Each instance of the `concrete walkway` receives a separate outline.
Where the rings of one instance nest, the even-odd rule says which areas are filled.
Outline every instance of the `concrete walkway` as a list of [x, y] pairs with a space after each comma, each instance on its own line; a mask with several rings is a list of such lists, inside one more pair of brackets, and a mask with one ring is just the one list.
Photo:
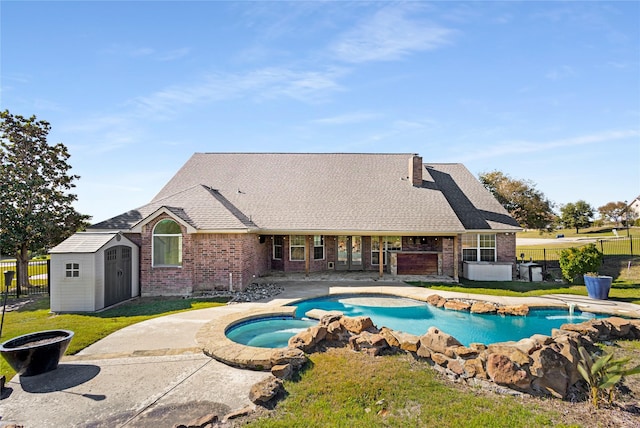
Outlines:
[[248, 398], [250, 386], [266, 377], [270, 373], [237, 369], [223, 364], [205, 356], [197, 345], [196, 338], [199, 330], [208, 323], [238, 313], [284, 305], [295, 300], [345, 292], [385, 292], [404, 296], [424, 298], [434, 292], [443, 296], [488, 300], [506, 304], [524, 303], [543, 306], [576, 304], [585, 310], [613, 312], [640, 317], [640, 306], [609, 301], [595, 301], [582, 296], [561, 295], [533, 298], [510, 298], [452, 293], [408, 286], [403, 282], [371, 281], [328, 281], [298, 279], [294, 281], [283, 280], [284, 292], [274, 298], [259, 302], [235, 304], [175, 314], [142, 322], [120, 330], [86, 348], [76, 355], [64, 357], [58, 369], [41, 375], [30, 377], [17, 376], [7, 383], [8, 393], [0, 402], [0, 427], [13, 423], [31, 427], [170, 427], [179, 422], [186, 422], [217, 410], [223, 413], [252, 405]]

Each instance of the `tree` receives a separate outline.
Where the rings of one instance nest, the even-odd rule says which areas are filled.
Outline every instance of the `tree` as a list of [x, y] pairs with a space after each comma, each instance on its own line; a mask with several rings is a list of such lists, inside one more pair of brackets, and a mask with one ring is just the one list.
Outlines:
[[535, 188], [535, 184], [528, 180], [514, 179], [507, 175], [499, 171], [491, 171], [493, 172], [479, 174], [479, 178], [482, 183], [494, 196], [510, 214], [523, 228], [534, 229], [548, 229], [553, 223], [555, 216], [552, 210], [553, 204], [547, 199], [543, 193]]
[[576, 233], [579, 233], [579, 228], [585, 228], [590, 226], [594, 210], [588, 203], [583, 200], [580, 200], [574, 203], [569, 203], [561, 207], [561, 212], [560, 221], [565, 228], [576, 228]]
[[598, 211], [601, 216], [602, 217], [614, 223], [621, 223], [627, 210], [627, 203], [620, 201], [616, 202], [610, 202], [598, 208]]
[[7, 109], [0, 114], [0, 245], [2, 253], [15, 255], [17, 259], [17, 287], [25, 287], [29, 285], [28, 274], [28, 264], [31, 252], [43, 251], [59, 243], [77, 231], [85, 227], [90, 217], [78, 213], [71, 205], [78, 198], [69, 192], [74, 186], [74, 181], [80, 176], [68, 174], [71, 167], [67, 162], [70, 156], [66, 147], [61, 143], [50, 145], [46, 142], [50, 127], [49, 122], [36, 120], [35, 116], [28, 118], [12, 114]]

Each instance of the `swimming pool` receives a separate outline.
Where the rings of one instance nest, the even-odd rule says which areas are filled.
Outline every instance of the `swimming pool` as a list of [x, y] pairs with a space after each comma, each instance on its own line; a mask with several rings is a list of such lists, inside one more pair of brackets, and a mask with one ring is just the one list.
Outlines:
[[229, 339], [246, 345], [271, 348], [286, 347], [288, 339], [309, 326], [318, 324], [316, 320], [304, 319], [305, 314], [312, 309], [320, 309], [330, 311], [339, 311], [350, 317], [369, 316], [378, 328], [385, 326], [391, 329], [422, 336], [432, 326], [453, 336], [466, 346], [472, 343], [482, 343], [487, 344], [508, 341], [515, 341], [537, 334], [550, 335], [553, 328], [557, 328], [566, 323], [579, 323], [592, 318], [604, 318], [608, 316], [576, 311], [572, 313], [565, 309], [531, 309], [528, 316], [505, 316], [485, 314], [472, 314], [468, 312], [449, 310], [438, 308], [427, 303], [411, 299], [387, 295], [333, 295], [324, 297], [302, 301], [295, 304], [297, 318], [279, 318], [276, 323], [273, 318], [252, 320], [232, 327], [226, 333]]

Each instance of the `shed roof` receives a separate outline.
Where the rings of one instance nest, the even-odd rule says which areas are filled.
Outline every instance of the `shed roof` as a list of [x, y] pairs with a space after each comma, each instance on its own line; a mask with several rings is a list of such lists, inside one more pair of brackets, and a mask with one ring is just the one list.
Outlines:
[[118, 232], [78, 232], [73, 235], [55, 247], [49, 250], [49, 253], [95, 253], [118, 235]]
[[161, 207], [165, 207], [199, 231], [236, 230], [278, 232], [313, 231], [320, 233], [357, 232], [368, 233], [461, 233], [467, 230], [518, 230], [519, 226], [496, 200], [462, 164], [422, 164], [422, 185], [413, 186], [409, 177], [409, 161], [414, 154], [357, 154], [335, 153], [312, 154], [294, 153], [195, 153], [149, 204], [92, 226], [92, 229], [128, 230]]

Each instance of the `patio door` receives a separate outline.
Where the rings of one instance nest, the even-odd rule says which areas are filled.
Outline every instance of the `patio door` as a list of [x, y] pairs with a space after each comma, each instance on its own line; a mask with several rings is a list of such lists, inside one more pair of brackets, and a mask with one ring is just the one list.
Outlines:
[[336, 270], [362, 270], [363, 266], [362, 261], [362, 236], [338, 236], [337, 243], [337, 259]]

